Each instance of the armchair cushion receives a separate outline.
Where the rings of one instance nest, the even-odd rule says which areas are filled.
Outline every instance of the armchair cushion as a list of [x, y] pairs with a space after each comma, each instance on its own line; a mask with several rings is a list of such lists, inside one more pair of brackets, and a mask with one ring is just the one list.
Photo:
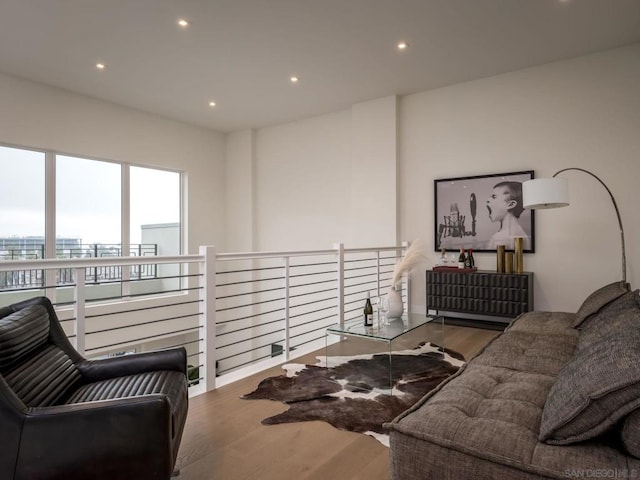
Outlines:
[[134, 355], [129, 355], [99, 360], [86, 360], [82, 361], [77, 364], [78, 368], [84, 379], [88, 382], [95, 382], [119, 376], [135, 375], [135, 374], [160, 370], [175, 371], [186, 375], [186, 351], [183, 349], [172, 349], [162, 351], [141, 353]]
[[0, 371], [5, 371], [22, 358], [28, 355], [46, 342], [49, 334], [49, 317], [46, 309], [40, 305], [32, 305], [16, 312], [11, 313], [0, 319]]
[[162, 394], [168, 397], [172, 421], [172, 431], [176, 425], [183, 425], [186, 419], [187, 409], [187, 382], [185, 374], [175, 371], [154, 371], [104, 380], [84, 385], [75, 391], [64, 403], [69, 404], [75, 404], [105, 400], [120, 399], [157, 394]]
[[77, 368], [63, 351], [54, 345], [49, 345], [26, 361], [4, 375], [5, 380], [9, 386], [27, 407], [38, 407], [55, 405], [67, 391], [75, 384], [80, 382], [81, 377]]

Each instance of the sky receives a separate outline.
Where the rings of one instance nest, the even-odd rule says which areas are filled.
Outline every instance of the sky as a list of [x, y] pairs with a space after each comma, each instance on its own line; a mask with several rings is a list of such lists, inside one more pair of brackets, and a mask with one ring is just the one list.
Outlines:
[[[121, 164], [57, 155], [56, 162], [56, 237], [81, 238], [83, 243], [121, 244], [120, 232], [121, 188]], [[43, 236], [45, 225], [45, 153], [0, 146], [0, 164], [3, 173], [0, 177], [0, 237], [17, 236]], [[130, 197], [131, 244], [140, 243], [140, 224], [175, 223], [180, 221], [180, 177], [178, 173], [153, 169], [130, 166]]]

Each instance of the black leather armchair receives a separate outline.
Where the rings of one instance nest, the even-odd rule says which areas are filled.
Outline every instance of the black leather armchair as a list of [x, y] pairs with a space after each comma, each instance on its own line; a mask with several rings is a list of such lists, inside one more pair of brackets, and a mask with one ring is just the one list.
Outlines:
[[38, 297], [0, 309], [0, 478], [13, 480], [36, 479], [40, 480], [57, 479], [72, 480], [167, 479], [172, 475], [188, 409], [185, 348], [92, 361], [86, 360], [73, 348], [63, 331], [50, 301], [45, 297]]

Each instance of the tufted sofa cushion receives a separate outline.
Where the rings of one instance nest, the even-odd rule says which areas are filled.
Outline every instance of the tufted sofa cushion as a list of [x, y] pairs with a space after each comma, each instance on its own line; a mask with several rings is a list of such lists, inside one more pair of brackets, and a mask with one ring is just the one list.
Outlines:
[[505, 333], [499, 337], [486, 348], [482, 355], [475, 360], [475, 364], [506, 368], [512, 370], [551, 375], [556, 376], [564, 364], [571, 358], [574, 351], [577, 339], [577, 331], [575, 336], [554, 336], [536, 335], [523, 332], [514, 331]]
[[522, 314], [511, 323], [505, 330], [508, 332], [524, 332], [539, 335], [555, 335], [575, 337], [577, 332], [572, 328], [578, 314], [566, 312], [533, 311]]
[[520, 371], [552, 375], [556, 376], [562, 367], [572, 356], [580, 333], [571, 327], [575, 314], [565, 313], [536, 312], [518, 318], [503, 333], [486, 346], [481, 355], [472, 361], [476, 364], [500, 367]]

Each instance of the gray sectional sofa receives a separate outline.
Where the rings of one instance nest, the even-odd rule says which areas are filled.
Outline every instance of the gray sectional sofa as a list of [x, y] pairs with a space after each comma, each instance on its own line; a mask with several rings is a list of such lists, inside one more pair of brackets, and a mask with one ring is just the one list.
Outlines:
[[550, 312], [531, 312], [523, 314], [454, 375], [389, 424], [391, 469], [391, 479], [475, 480], [597, 478], [640, 478], [640, 296], [622, 281], [605, 286], [590, 295], [576, 313]]

